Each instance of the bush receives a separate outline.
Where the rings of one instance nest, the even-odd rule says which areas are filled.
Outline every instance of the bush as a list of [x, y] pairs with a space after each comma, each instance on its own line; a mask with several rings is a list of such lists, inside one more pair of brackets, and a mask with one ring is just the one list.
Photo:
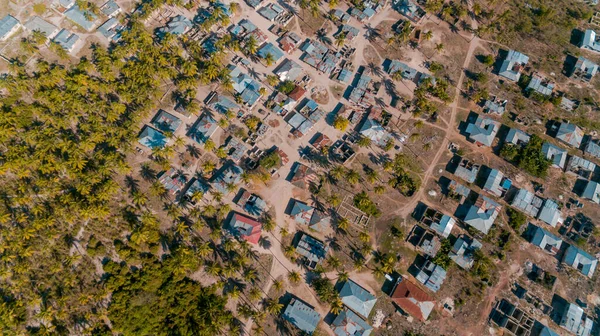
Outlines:
[[519, 149], [516, 145], [512, 144], [505, 144], [502, 148], [500, 152], [500, 156], [508, 161], [512, 162], [516, 159], [519, 154]]
[[312, 281], [312, 286], [317, 294], [319, 298], [322, 302], [331, 302], [335, 301], [338, 297], [338, 293], [336, 292], [334, 287], [330, 280], [324, 277], [320, 277]]
[[364, 191], [359, 193], [354, 196], [354, 205], [360, 210], [367, 214], [377, 218], [381, 215], [381, 211], [377, 207], [372, 201]]
[[485, 55], [482, 60], [482, 63], [486, 65], [487, 66], [492, 66], [494, 64], [495, 60], [493, 56], [491, 55]]
[[259, 164], [262, 168], [269, 170], [272, 168], [279, 166], [281, 163], [281, 158], [278, 152], [274, 151], [264, 156], [260, 159]]
[[348, 119], [338, 115], [339, 116], [336, 116], [333, 122], [333, 127], [341, 131], [345, 131], [347, 128], [349, 124], [349, 123]]
[[517, 231], [527, 222], [527, 216], [521, 212], [513, 208], [509, 207], [508, 207], [506, 211], [509, 218], [509, 222], [508, 223], [510, 227]]
[[287, 94], [288, 94], [292, 91], [293, 91], [296, 86], [295, 83], [289, 80], [287, 80], [282, 82], [281, 82], [277, 89], [281, 92]]

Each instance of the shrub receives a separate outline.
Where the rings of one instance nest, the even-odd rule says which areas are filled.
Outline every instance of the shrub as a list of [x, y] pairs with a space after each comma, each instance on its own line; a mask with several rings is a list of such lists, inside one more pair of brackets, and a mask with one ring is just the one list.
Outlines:
[[527, 216], [521, 212], [513, 208], [509, 207], [506, 212], [509, 218], [509, 222], [508, 223], [514, 230], [518, 231], [521, 227], [522, 225], [526, 223], [527, 219]]

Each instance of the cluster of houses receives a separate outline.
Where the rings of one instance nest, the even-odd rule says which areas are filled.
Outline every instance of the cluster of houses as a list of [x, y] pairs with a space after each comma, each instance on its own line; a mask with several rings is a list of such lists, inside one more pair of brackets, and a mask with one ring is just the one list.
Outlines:
[[[11, 15], [7, 15], [0, 20], [0, 41], [6, 41], [22, 27], [28, 32], [32, 32], [36, 31], [42, 33], [47, 39], [59, 45], [68, 52], [75, 50], [82, 40], [80, 36], [67, 29], [58, 26], [46, 20], [39, 16], [33, 16], [23, 23]], [[55, 6], [57, 11], [72, 23], [84, 31], [91, 33], [98, 24], [100, 17], [88, 10], [82, 10], [73, 0], [59, 0]], [[109, 39], [120, 31], [117, 27], [122, 27], [116, 17], [123, 11], [114, 0], [109, 0], [100, 7], [100, 15], [108, 19], [106, 22], [98, 27], [98, 31]], [[111, 28], [114, 33], [111, 36], [108, 32]]]

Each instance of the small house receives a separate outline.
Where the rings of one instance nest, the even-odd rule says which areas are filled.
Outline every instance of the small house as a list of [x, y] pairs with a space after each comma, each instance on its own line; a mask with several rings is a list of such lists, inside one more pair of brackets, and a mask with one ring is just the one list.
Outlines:
[[470, 206], [463, 220], [467, 225], [471, 226], [484, 234], [488, 233], [495, 221], [500, 211], [501, 207], [500, 205], [489, 198], [480, 194], [475, 203]]
[[509, 50], [507, 56], [502, 63], [499, 71], [499, 75], [505, 78], [514, 82], [520, 81], [521, 72], [529, 60], [528, 56], [514, 50]]
[[506, 100], [501, 100], [496, 97], [494, 97], [485, 101], [484, 106], [484, 112], [487, 113], [493, 113], [502, 116], [506, 110], [506, 108], [508, 101]]
[[481, 166], [467, 159], [461, 158], [461, 159], [453, 174], [460, 178], [469, 183], [474, 183], [476, 179], [479, 172]]
[[573, 147], [578, 148], [580, 147], [584, 136], [583, 130], [577, 126], [571, 123], [566, 123], [562, 122], [558, 128], [555, 138], [560, 140], [565, 143]]
[[589, 180], [591, 181], [587, 181], [586, 185], [583, 191], [580, 195], [581, 197], [589, 200], [595, 203], [600, 204], [600, 184], [597, 182], [593, 181]]
[[254, 219], [237, 213], [233, 213], [230, 217], [229, 221], [226, 223], [226, 227], [233, 235], [246, 241], [252, 244], [257, 244], [260, 238], [261, 234], [262, 224]]
[[577, 60], [571, 71], [571, 76], [575, 78], [579, 78], [585, 81], [589, 82], [595, 75], [598, 71], [599, 65], [590, 60], [581, 56]]
[[584, 153], [594, 157], [600, 159], [600, 145], [598, 140], [592, 140], [590, 139], [585, 146], [584, 151]]
[[406, 278], [400, 277], [397, 282], [393, 290], [392, 289], [391, 299], [396, 306], [403, 312], [423, 322], [426, 321], [433, 310], [436, 304], [432, 297], [427, 294], [426, 292]]
[[103, 14], [110, 18], [117, 16], [122, 11], [119, 5], [113, 0], [109, 0], [100, 8]]
[[542, 152], [543, 156], [551, 161], [553, 166], [557, 168], [564, 169], [567, 157], [567, 151], [548, 142], [545, 142], [542, 146]]
[[544, 201], [540, 198], [535, 195], [531, 192], [525, 189], [519, 189], [515, 195], [511, 203], [511, 206], [534, 218], [538, 215]]
[[180, 171], [173, 168], [171, 168], [167, 171], [162, 173], [158, 180], [168, 191], [171, 195], [175, 195], [179, 193], [185, 186], [187, 182], [187, 178], [184, 173]]
[[479, 241], [471, 238], [465, 235], [463, 235], [456, 240], [454, 245], [449, 253], [449, 257], [460, 267], [466, 270], [470, 269], [473, 265], [474, 261], [474, 250], [481, 249], [482, 245]]
[[207, 114], [205, 114], [198, 118], [198, 119], [190, 129], [188, 132], [188, 136], [197, 143], [202, 144], [204, 143], [214, 134], [218, 127], [216, 120]]
[[303, 259], [304, 263], [309, 269], [313, 269], [326, 257], [328, 250], [328, 246], [325, 245], [325, 243], [305, 233], [301, 233], [301, 236], [296, 246], [296, 253], [300, 255]]
[[581, 273], [586, 276], [590, 278], [592, 277], [597, 265], [598, 261], [597, 259], [589, 254], [585, 251], [571, 244], [567, 249], [564, 255], [563, 260], [564, 263], [576, 269]]
[[161, 132], [149, 126], [144, 126], [138, 138], [139, 143], [151, 149], [158, 147], [163, 147], [167, 144], [168, 140]]
[[560, 209], [558, 204], [554, 201], [549, 199], [546, 199], [537, 217], [540, 220], [555, 228], [558, 223], [562, 223], [564, 220], [562, 217], [562, 213]]
[[243, 173], [243, 169], [235, 164], [230, 163], [225, 165], [225, 167], [219, 171], [213, 179], [213, 187], [219, 192], [225, 195], [230, 192], [229, 185], [237, 185], [241, 180], [241, 176]]
[[508, 143], [519, 146], [523, 146], [527, 144], [529, 142], [530, 138], [528, 134], [521, 130], [516, 128], [510, 128], [505, 139], [505, 142]]
[[331, 328], [332, 326], [333, 331], [336, 336], [369, 336], [374, 329], [362, 318], [349, 309], [343, 309], [340, 313], [335, 319], [332, 323]]
[[595, 52], [599, 52], [600, 54], [600, 40], [597, 35], [595, 31], [590, 29], [587, 29], [584, 33], [584, 35], [579, 46], [581, 48], [590, 50]]
[[316, 329], [321, 318], [319, 314], [314, 309], [314, 308], [305, 303], [298, 298], [294, 296], [288, 304], [283, 312], [282, 317], [296, 327], [301, 331], [306, 334], [311, 335]]
[[173, 115], [161, 109], [160, 109], [153, 119], [152, 121], [152, 125], [163, 132], [174, 133], [178, 128], [181, 124], [181, 120]]
[[597, 167], [595, 163], [585, 159], [578, 156], [571, 156], [567, 164], [566, 173], [574, 175], [579, 176], [585, 179], [590, 179], [596, 170]]
[[370, 118], [366, 118], [359, 131], [360, 134], [365, 137], [370, 139], [373, 143], [381, 147], [385, 146], [388, 141], [392, 136], [375, 120]]
[[331, 218], [328, 214], [312, 207], [303, 202], [295, 200], [290, 215], [298, 224], [305, 225], [316, 231], [321, 232], [330, 226], [330, 222]]
[[284, 81], [288, 80], [290, 81], [294, 81], [301, 76], [303, 72], [303, 68], [299, 64], [294, 61], [289, 59], [285, 59], [273, 72], [277, 75], [280, 81]]
[[573, 303], [569, 303], [564, 306], [563, 310], [560, 314], [561, 318], [559, 324], [562, 328], [578, 336], [590, 336], [593, 328], [594, 324], [593, 320], [585, 314], [582, 308], [577, 305]]
[[280, 59], [284, 57], [284, 52], [272, 43], [269, 42], [260, 47], [257, 52], [257, 55], [262, 58], [265, 59], [269, 57], [268, 55], [271, 55], [272, 61], [276, 64]]
[[14, 17], [10, 15], [5, 15], [0, 21], [0, 41], [5, 41], [12, 35], [20, 28], [20, 22]]
[[445, 280], [446, 276], [446, 270], [430, 261], [426, 261], [424, 265], [420, 267], [417, 274], [415, 278], [434, 293], [438, 291]]
[[475, 121], [467, 125], [465, 132], [469, 135], [469, 139], [479, 146], [485, 146], [489, 147], [492, 146], [495, 137], [500, 127], [500, 124], [494, 120], [489, 118], [485, 118], [478, 115]]
[[44, 34], [48, 39], [52, 39], [57, 33], [59, 29], [57, 26], [44, 20], [38, 16], [33, 16], [23, 25], [27, 30], [32, 32], [34, 31], [38, 31]]
[[339, 295], [343, 303], [350, 309], [364, 318], [368, 318], [371, 311], [375, 305], [377, 299], [375, 296], [355, 282], [349, 279], [349, 280], [345, 282], [340, 290]]
[[547, 97], [551, 96], [554, 88], [554, 83], [550, 82], [549, 80], [542, 77], [536, 74], [533, 74], [530, 81], [525, 90], [528, 92], [534, 92], [543, 96], [547, 96]]
[[424, 212], [420, 220], [420, 222], [427, 226], [436, 233], [445, 238], [448, 238], [456, 222], [455, 219], [450, 216], [444, 214], [432, 208], [427, 208]]
[[76, 44], [79, 40], [79, 36], [65, 29], [63, 29], [54, 37], [53, 41], [59, 45], [64, 49], [69, 52], [71, 52], [74, 48]]
[[496, 169], [489, 169], [488, 174], [485, 181], [482, 189], [498, 197], [503, 197], [510, 188], [513, 182], [505, 176], [502, 172]]
[[528, 229], [528, 234], [530, 238], [530, 242], [534, 245], [555, 256], [560, 250], [560, 248], [563, 242], [562, 240], [543, 228], [536, 226], [530, 223]]
[[88, 10], [81, 10], [77, 4], [76, 4], [70, 8], [64, 13], [66, 17], [87, 31], [91, 31], [94, 28], [97, 17], [95, 14]]

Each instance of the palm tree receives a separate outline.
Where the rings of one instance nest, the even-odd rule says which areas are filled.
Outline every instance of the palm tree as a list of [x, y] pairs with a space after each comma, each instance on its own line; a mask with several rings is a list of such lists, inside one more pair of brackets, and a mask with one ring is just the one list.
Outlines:
[[229, 5], [229, 9], [232, 14], [235, 15], [240, 11], [240, 7], [239, 3], [235, 2], [231, 2]]
[[337, 297], [331, 304], [331, 313], [337, 315], [342, 311], [343, 307], [343, 303], [339, 297]]
[[265, 303], [266, 310], [270, 313], [270, 314], [275, 315], [279, 314], [281, 310], [283, 307], [284, 306], [277, 301], [278, 300], [272, 299], [268, 299]]
[[423, 38], [425, 41], [429, 41], [433, 36], [433, 32], [430, 30], [428, 31], [423, 34]]
[[335, 9], [339, 3], [339, 0], [329, 0], [329, 8], [331, 9]]
[[361, 147], [369, 147], [371, 144], [371, 139], [366, 137], [362, 137], [357, 141], [357, 145]]
[[347, 33], [345, 32], [340, 32], [335, 38], [335, 43], [338, 48], [342, 47], [345, 43], [346, 37], [347, 37]]
[[132, 195], [132, 201], [135, 206], [140, 207], [145, 206], [148, 200], [148, 199], [145, 194], [142, 193], [138, 191], [134, 191]]
[[385, 191], [385, 186], [381, 185], [378, 185], [374, 187], [374, 192], [379, 195], [383, 194]]
[[349, 275], [348, 273], [344, 271], [340, 271], [339, 273], [338, 271], [338, 281], [343, 282], [344, 282], [348, 281], [349, 277]]
[[341, 261], [336, 257], [332, 255], [327, 259], [327, 263], [334, 269], [338, 269], [341, 265]]
[[265, 62], [267, 66], [268, 67], [272, 65], [275, 61], [274, 57], [271, 53], [267, 53], [267, 55], [265, 57]]
[[268, 216], [263, 219], [262, 229], [265, 230], [267, 232], [272, 232], [276, 226], [276, 224], [274, 220], [269, 216]]
[[435, 50], [440, 53], [444, 50], [444, 44], [442, 43], [438, 43], [437, 45], [436, 43]]
[[206, 242], [202, 243], [197, 246], [196, 252], [201, 258], [205, 258], [209, 256], [213, 251], [212, 247], [211, 247], [210, 243]]
[[349, 221], [348, 219], [344, 217], [340, 217], [337, 222], [337, 227], [338, 229], [343, 231], [347, 231], [349, 227]]
[[370, 242], [370, 235], [365, 231], [361, 231], [359, 234], [359, 240], [365, 244]]
[[262, 296], [262, 291], [257, 287], [255, 286], [251, 288], [248, 293], [248, 297], [253, 301], [259, 300]]
[[204, 173], [209, 174], [213, 172], [216, 167], [216, 165], [213, 161], [209, 160], [208, 160], [203, 163], [202, 163], [201, 167]]
[[256, 270], [251, 268], [248, 268], [244, 273], [243, 277], [245, 281], [253, 283], [258, 279], [258, 275]]
[[288, 258], [292, 259], [295, 255], [295, 251], [296, 253], [294, 246], [290, 245], [289, 245], [285, 247], [284, 251], [284, 255]]
[[368, 180], [372, 185], [378, 179], [378, 175], [376, 171], [372, 169], [369, 169], [366, 173], [366, 175]]
[[360, 178], [360, 177], [359, 173], [352, 169], [349, 169], [346, 174], [346, 180], [352, 185], [354, 185], [359, 182]]
[[270, 86], [274, 87], [275, 86], [279, 83], [279, 78], [275, 75], [268, 75], [267, 78], [267, 82]]
[[333, 179], [338, 180], [342, 178], [345, 172], [345, 171], [344, 167], [340, 165], [341, 166], [337, 166], [330, 170], [329, 174]]
[[293, 284], [297, 284], [301, 281], [301, 277], [299, 273], [296, 271], [292, 271], [288, 273], [288, 280]]
[[221, 272], [222, 270], [221, 265], [216, 262], [213, 261], [208, 263], [205, 268], [206, 273], [212, 276], [218, 276]]
[[245, 49], [248, 54], [254, 55], [257, 51], [258, 46], [257, 43], [256, 39], [252, 36], [251, 36], [246, 40]]
[[273, 287], [278, 291], [282, 289], [283, 289], [283, 285], [284, 285], [282, 280], [274, 280], [273, 283]]

